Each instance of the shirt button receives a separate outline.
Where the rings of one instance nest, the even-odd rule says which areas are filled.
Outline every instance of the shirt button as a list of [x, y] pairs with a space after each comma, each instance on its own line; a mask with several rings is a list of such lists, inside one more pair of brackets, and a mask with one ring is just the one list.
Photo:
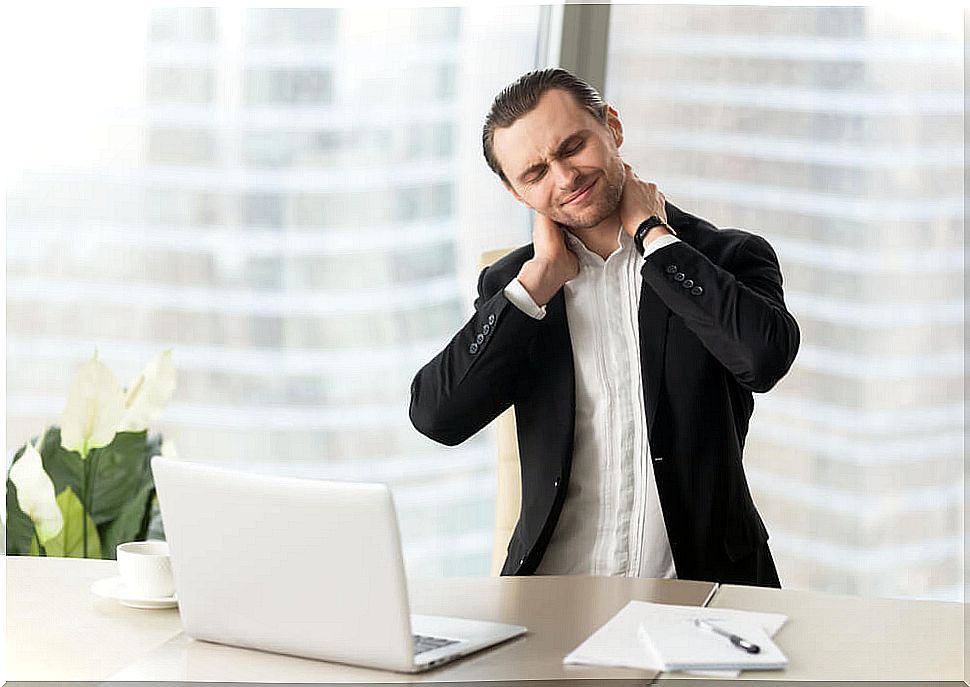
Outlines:
[[661, 462], [665, 459], [661, 456], [655, 456], [653, 459], [654, 462]]
[[682, 287], [688, 289], [690, 289], [694, 284], [693, 280], [691, 279], [686, 279], [686, 280], [682, 282]]
[[490, 332], [491, 328], [489, 324], [485, 324], [484, 326], [483, 324], [482, 332], [486, 335]]
[[479, 344], [483, 343], [484, 339], [484, 335], [480, 333], [476, 336], [476, 342]]
[[472, 354], [476, 354], [477, 353], [479, 349], [479, 345], [476, 343], [472, 343], [469, 347], [468, 351]]
[[560, 484], [560, 480], [558, 477], [554, 482], [554, 487], [558, 488]]
[[673, 277], [675, 281], [682, 282], [685, 278], [685, 274], [681, 272], [677, 272]]
[[673, 274], [677, 272], [677, 266], [673, 264], [666, 266], [666, 272], [669, 274]]
[[494, 314], [489, 314], [488, 319], [488, 324], [493, 325], [495, 322], [496, 318]]
[[700, 285], [693, 287], [691, 290], [691, 294], [697, 296], [701, 295], [703, 293], [703, 289]]
[[524, 565], [524, 558], [523, 558], [519, 560], [519, 565]]

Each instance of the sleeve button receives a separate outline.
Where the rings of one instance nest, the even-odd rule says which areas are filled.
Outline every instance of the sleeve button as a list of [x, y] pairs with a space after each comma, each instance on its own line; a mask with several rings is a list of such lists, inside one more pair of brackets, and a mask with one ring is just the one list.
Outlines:
[[686, 289], [690, 289], [694, 284], [693, 280], [689, 278], [682, 282], [682, 287]]
[[475, 354], [477, 353], [479, 349], [479, 345], [477, 343], [474, 343], [470, 344], [469, 349], [468, 349], [471, 354]]
[[673, 264], [667, 266], [665, 271], [669, 274], [673, 274], [677, 272], [677, 266]]
[[484, 335], [480, 332], [476, 337], [476, 343], [478, 344], [482, 344], [484, 340]]
[[484, 324], [482, 330], [483, 334], [488, 335], [491, 329], [490, 325], [488, 324]]
[[489, 314], [488, 319], [488, 324], [490, 325], [494, 325], [496, 319], [495, 314]]
[[684, 281], [685, 277], [685, 274], [681, 272], [677, 272], [673, 277], [675, 281], [680, 282]]
[[691, 290], [691, 294], [697, 296], [701, 295], [703, 293], [703, 289], [700, 285], [693, 287]]

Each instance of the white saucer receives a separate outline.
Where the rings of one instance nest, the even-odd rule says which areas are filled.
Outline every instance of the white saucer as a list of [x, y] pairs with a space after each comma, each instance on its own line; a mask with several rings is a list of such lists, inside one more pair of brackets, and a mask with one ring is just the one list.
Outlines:
[[93, 593], [103, 598], [115, 600], [126, 606], [142, 609], [163, 609], [177, 607], [177, 597], [173, 596], [158, 598], [146, 598], [135, 596], [128, 592], [121, 577], [116, 576], [99, 580], [93, 583], [90, 588]]

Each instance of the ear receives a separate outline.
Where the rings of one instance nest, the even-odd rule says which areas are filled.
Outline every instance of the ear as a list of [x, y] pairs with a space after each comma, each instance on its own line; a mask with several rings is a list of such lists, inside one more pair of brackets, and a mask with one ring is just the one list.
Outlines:
[[611, 133], [612, 137], [617, 148], [621, 146], [624, 140], [622, 123], [615, 108], [611, 106], [607, 106], [607, 119], [606, 124]]

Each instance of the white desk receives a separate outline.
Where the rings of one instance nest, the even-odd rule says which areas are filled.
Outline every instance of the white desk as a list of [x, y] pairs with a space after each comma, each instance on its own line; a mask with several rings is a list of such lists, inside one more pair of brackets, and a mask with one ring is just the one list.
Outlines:
[[413, 613], [450, 615], [526, 625], [530, 634], [424, 674], [407, 675], [346, 666], [194, 641], [183, 635], [177, 610], [137, 610], [95, 596], [88, 590], [93, 581], [116, 574], [116, 563], [109, 561], [7, 557], [7, 680], [148, 680], [245, 682], [384, 682], [587, 679], [592, 677], [651, 679], [655, 672], [562, 665], [562, 658], [632, 599], [698, 606], [709, 600], [715, 585], [701, 582], [615, 578], [563, 577], [452, 578], [417, 580], [410, 584]]
[[790, 661], [786, 671], [768, 671], [747, 674], [751, 678], [777, 680], [826, 680], [891, 682], [908, 681], [964, 681], [964, 604], [956, 603], [867, 598], [811, 592], [725, 585], [718, 588], [709, 606], [714, 607], [766, 611], [788, 615], [790, 619], [774, 638], [785, 650]]
[[116, 574], [116, 563], [109, 561], [7, 557], [7, 679], [11, 681], [91, 681], [112, 678], [192, 681], [289, 682], [465, 682], [626, 678], [644, 684], [656, 676], [653, 672], [562, 665], [562, 658], [632, 599], [699, 606], [709, 600], [711, 606], [784, 613], [791, 618], [776, 638], [791, 660], [787, 671], [742, 674], [743, 679], [917, 681], [962, 681], [964, 677], [964, 604], [849, 597], [817, 593], [732, 586], [719, 587], [701, 582], [584, 577], [464, 578], [417, 580], [411, 586], [412, 610], [417, 613], [455, 615], [522, 624], [531, 630], [526, 636], [428, 673], [410, 676], [289, 657], [189, 640], [183, 635], [177, 610], [152, 611], [132, 609], [96, 597], [88, 590], [93, 581]]

